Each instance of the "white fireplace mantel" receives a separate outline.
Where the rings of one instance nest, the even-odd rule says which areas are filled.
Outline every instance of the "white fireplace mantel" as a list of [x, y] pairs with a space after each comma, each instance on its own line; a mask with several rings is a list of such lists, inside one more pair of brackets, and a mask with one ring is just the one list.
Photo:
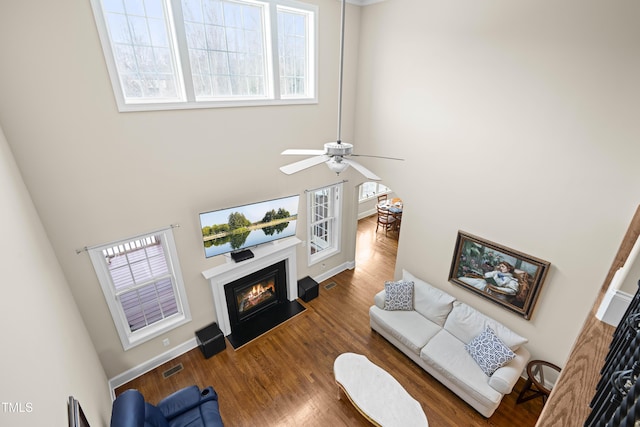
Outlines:
[[238, 263], [231, 261], [201, 272], [205, 279], [209, 280], [211, 286], [218, 325], [225, 336], [231, 334], [231, 329], [224, 286], [236, 280], [286, 259], [287, 277], [287, 300], [292, 301], [298, 299], [296, 251], [297, 245], [302, 242], [295, 236], [259, 246], [253, 249], [254, 257]]

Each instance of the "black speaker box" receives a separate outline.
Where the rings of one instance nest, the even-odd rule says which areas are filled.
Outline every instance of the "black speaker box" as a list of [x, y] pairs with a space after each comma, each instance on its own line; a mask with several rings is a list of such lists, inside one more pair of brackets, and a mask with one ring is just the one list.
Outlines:
[[308, 276], [298, 281], [298, 295], [303, 301], [308, 302], [314, 298], [318, 297], [319, 287], [318, 283], [314, 280]]
[[226, 347], [225, 337], [215, 322], [210, 325], [196, 332], [197, 343], [205, 358], [209, 358], [225, 349]]

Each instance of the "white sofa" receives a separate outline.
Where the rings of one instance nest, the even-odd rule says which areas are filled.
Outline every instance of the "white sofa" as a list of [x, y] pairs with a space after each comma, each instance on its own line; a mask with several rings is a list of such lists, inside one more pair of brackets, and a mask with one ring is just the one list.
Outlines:
[[[413, 282], [413, 309], [397, 310], [385, 310], [385, 290], [378, 293], [374, 299], [375, 303], [369, 310], [371, 328], [377, 332], [485, 417], [490, 417], [498, 407], [504, 395], [509, 394], [521, 375], [530, 357], [528, 350], [522, 346], [528, 341], [495, 320], [488, 317], [444, 292], [434, 287], [403, 270], [403, 281]], [[483, 332], [488, 325], [500, 339], [516, 355], [513, 359], [488, 376], [465, 348], [465, 344], [469, 343]]]

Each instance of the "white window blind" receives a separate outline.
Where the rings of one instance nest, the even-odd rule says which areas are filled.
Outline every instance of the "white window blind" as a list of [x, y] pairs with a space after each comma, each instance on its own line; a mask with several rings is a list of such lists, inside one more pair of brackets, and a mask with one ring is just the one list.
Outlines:
[[119, 300], [132, 332], [178, 313], [173, 283], [161, 243], [156, 236], [150, 236], [143, 239], [138, 239], [109, 248], [103, 250], [103, 254], [108, 264], [116, 298]]

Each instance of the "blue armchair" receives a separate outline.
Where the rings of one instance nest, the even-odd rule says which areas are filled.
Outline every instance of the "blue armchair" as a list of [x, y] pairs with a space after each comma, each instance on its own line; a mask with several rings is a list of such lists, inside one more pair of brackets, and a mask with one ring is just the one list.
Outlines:
[[201, 390], [195, 385], [180, 390], [166, 397], [155, 406], [147, 402], [139, 391], [131, 389], [124, 392], [117, 397], [112, 406], [111, 427], [212, 427], [223, 426], [219, 411], [218, 399], [217, 394], [211, 386]]

